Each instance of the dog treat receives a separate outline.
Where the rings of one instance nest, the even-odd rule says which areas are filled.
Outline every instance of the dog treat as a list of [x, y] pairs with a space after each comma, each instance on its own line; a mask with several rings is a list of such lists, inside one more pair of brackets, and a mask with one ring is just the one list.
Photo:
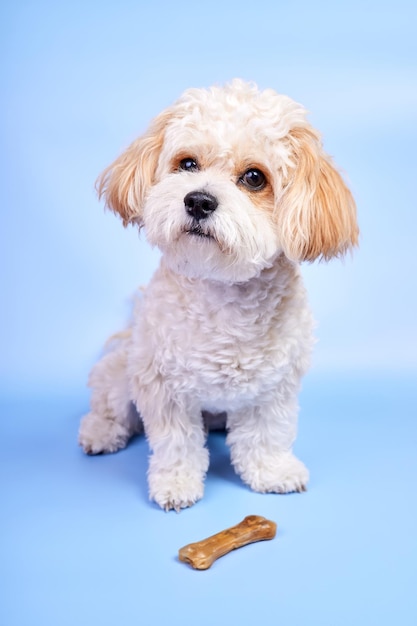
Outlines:
[[253, 515], [245, 517], [243, 521], [236, 525], [198, 542], [189, 544], [183, 547], [179, 551], [179, 560], [186, 563], [190, 564], [193, 568], [201, 570], [208, 569], [215, 560], [233, 550], [257, 541], [273, 539], [275, 537], [277, 527], [276, 523], [261, 516]]

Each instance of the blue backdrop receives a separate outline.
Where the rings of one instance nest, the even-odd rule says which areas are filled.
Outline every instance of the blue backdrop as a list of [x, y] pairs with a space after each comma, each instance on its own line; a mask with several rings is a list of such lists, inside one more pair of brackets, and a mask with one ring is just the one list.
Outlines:
[[[382, 624], [398, 618], [402, 626], [417, 623], [414, 594], [416, 549], [416, 469], [417, 291], [416, 279], [417, 11], [415, 2], [298, 0], [169, 2], [161, 0], [3, 1], [1, 8], [1, 282], [0, 359], [6, 512], [2, 519], [5, 554], [2, 569], [8, 595], [1, 604], [7, 625], [106, 624], [121, 616], [120, 624], [149, 623], [161, 616], [173, 623], [190, 623], [198, 602], [206, 608], [200, 625], [233, 613], [243, 625], [258, 617], [266, 624]], [[361, 233], [360, 249], [343, 262], [305, 266], [304, 274], [319, 327], [313, 369], [305, 384], [299, 449], [312, 470], [312, 485], [306, 496], [264, 497], [252, 494], [231, 476], [223, 439], [211, 439], [213, 467], [207, 500], [179, 516], [162, 514], [147, 502], [145, 480], [147, 447], [142, 439], [117, 456], [86, 460], [76, 446], [77, 419], [87, 408], [86, 377], [106, 337], [123, 325], [129, 313], [130, 297], [138, 285], [148, 282], [159, 257], [133, 229], [125, 230], [113, 214], [105, 213], [95, 197], [94, 178], [146, 127], [150, 119], [188, 87], [222, 83], [237, 76], [290, 95], [311, 110], [310, 120], [323, 134], [325, 147], [345, 173], [357, 201]], [[210, 586], [174, 559], [177, 548], [258, 511], [285, 520], [286, 527], [273, 556], [266, 544], [223, 559], [211, 575]], [[383, 559], [388, 521], [390, 510], [396, 521], [387, 561]]]

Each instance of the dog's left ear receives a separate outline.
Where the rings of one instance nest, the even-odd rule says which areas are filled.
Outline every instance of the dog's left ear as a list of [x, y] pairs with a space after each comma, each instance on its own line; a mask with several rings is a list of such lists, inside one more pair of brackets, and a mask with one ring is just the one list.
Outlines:
[[100, 198], [104, 197], [108, 208], [121, 216], [124, 226], [130, 223], [142, 224], [142, 208], [148, 190], [154, 182], [155, 174], [161, 149], [163, 144], [165, 128], [172, 115], [170, 110], [166, 110], [153, 120], [147, 132], [136, 140], [108, 167], [102, 173], [97, 180], [96, 187]]
[[335, 256], [341, 256], [349, 249], [357, 245], [359, 232], [357, 224], [355, 202], [345, 183], [328, 156], [324, 153], [318, 134], [310, 127], [292, 129], [289, 134], [295, 169], [290, 169], [289, 178], [278, 206], [277, 215], [285, 253], [290, 258], [297, 261], [312, 261], [318, 258], [329, 259]]

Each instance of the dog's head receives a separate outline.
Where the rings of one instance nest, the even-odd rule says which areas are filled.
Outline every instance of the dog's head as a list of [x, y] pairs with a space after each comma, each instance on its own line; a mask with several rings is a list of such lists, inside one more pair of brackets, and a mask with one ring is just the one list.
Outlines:
[[354, 200], [331, 160], [323, 151], [319, 135], [307, 122], [304, 108], [287, 97], [268, 90], [260, 92], [253, 86], [237, 80], [223, 88], [190, 89], [171, 107], [155, 118], [146, 134], [135, 141], [98, 179], [98, 189], [109, 207], [121, 216], [124, 224], [133, 223], [144, 226], [149, 243], [159, 247], [171, 268], [190, 277], [201, 277], [233, 282], [245, 281], [256, 275], [282, 253], [295, 262], [340, 256], [357, 243], [358, 233]]

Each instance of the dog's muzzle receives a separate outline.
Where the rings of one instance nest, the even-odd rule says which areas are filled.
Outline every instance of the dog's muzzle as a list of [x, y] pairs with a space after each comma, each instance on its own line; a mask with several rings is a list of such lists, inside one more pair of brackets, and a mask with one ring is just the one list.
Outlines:
[[218, 206], [218, 202], [216, 198], [209, 193], [202, 191], [191, 191], [184, 198], [184, 203], [187, 214], [198, 222], [207, 218], [215, 211]]

